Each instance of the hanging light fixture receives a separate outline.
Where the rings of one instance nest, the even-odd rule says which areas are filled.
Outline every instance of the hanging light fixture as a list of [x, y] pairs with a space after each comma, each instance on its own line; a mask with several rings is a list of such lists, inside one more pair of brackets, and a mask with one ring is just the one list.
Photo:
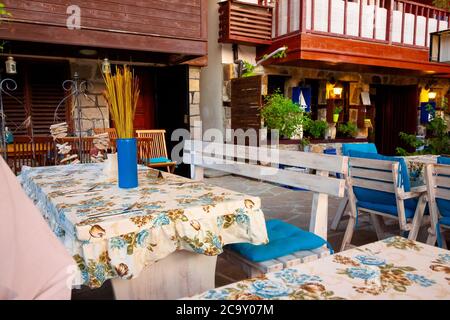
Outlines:
[[430, 91], [428, 94], [428, 98], [431, 100], [437, 99], [436, 98], [437, 94], [438, 93], [434, 91]]
[[104, 58], [103, 62], [102, 63], [102, 72], [103, 74], [107, 74], [111, 73], [111, 65], [108, 58]]
[[17, 72], [16, 66], [16, 62], [12, 56], [9, 56], [5, 62], [6, 69], [6, 73], [9, 74], [16, 74]]
[[335, 97], [340, 98], [341, 98], [342, 93], [343, 89], [342, 87], [334, 87], [333, 89], [333, 93]]

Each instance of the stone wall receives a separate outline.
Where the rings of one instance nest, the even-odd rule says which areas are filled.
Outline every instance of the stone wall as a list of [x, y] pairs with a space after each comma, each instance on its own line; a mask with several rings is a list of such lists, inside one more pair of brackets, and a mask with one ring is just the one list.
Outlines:
[[[105, 88], [101, 72], [100, 67], [97, 63], [92, 61], [79, 59], [70, 60], [71, 73], [72, 75], [77, 72], [81, 80], [88, 80], [90, 83], [86, 95], [81, 95], [79, 99], [79, 103], [81, 107], [81, 131], [83, 135], [92, 135], [94, 128], [109, 128], [109, 113], [106, 101], [102, 94]], [[75, 132], [78, 132], [78, 114], [75, 103], [75, 99], [72, 99], [72, 117], [74, 124], [74, 128]]]
[[190, 130], [193, 130], [194, 123], [201, 120], [200, 111], [200, 67], [189, 66], [189, 100], [190, 98], [189, 118]]

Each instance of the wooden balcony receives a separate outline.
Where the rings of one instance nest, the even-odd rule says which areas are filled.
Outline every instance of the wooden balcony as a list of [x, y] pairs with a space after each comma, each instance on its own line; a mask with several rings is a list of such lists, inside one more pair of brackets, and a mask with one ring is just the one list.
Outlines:
[[268, 62], [292, 65], [301, 65], [307, 67], [317, 67], [319, 62], [329, 68], [355, 70], [354, 66], [358, 65], [358, 71], [376, 71], [372, 67], [382, 70], [393, 68], [420, 74], [450, 76], [450, 66], [429, 61], [430, 34], [450, 28], [450, 12], [431, 6], [404, 0], [278, 0], [275, 5], [273, 23], [273, 42], [271, 46], [258, 49], [258, 55], [262, 55], [286, 44], [289, 48], [286, 59]]
[[270, 45], [272, 42], [272, 20], [273, 8], [269, 6], [246, 3], [234, 0], [219, 3], [220, 30], [219, 28], [219, 42], [226, 43], [234, 43], [256, 45]]
[[[57, 45], [76, 46], [111, 49], [127, 51], [133, 50], [145, 53], [153, 52], [158, 53], [169, 53], [175, 55], [183, 55], [196, 57], [207, 55], [207, 10], [208, 0], [152, 0], [138, 1], [130, 0], [116, 1], [94, 0], [90, 1], [82, 0], [69, 1], [57, 0], [4, 0], [5, 7], [11, 13], [11, 17], [4, 17], [2, 27], [0, 31], [0, 39], [19, 42], [36, 42], [45, 43], [50, 46]], [[67, 24], [70, 19], [70, 5], [77, 5], [80, 11], [80, 26], [69, 28]], [[20, 45], [16, 44], [14, 50]]]

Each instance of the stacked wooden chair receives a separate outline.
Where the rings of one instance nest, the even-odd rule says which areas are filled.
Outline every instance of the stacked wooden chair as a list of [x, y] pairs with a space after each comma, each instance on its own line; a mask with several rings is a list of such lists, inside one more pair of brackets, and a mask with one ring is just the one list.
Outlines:
[[[327, 243], [328, 207], [328, 196], [344, 197], [345, 179], [331, 176], [330, 172], [339, 173], [341, 177], [346, 174], [348, 166], [346, 157], [318, 154], [258, 147], [250, 147], [238, 145], [206, 142], [195, 140], [185, 141], [183, 162], [191, 165], [191, 178], [198, 180], [203, 179], [203, 172], [204, 168], [217, 170], [272, 183], [308, 190], [314, 192], [309, 232], [279, 220], [270, 220], [266, 222], [269, 240], [267, 245], [255, 245], [243, 243], [228, 245], [224, 252], [225, 258], [238, 265], [245, 271], [248, 277], [253, 277], [266, 273], [276, 271], [320, 258], [329, 255], [331, 251]], [[305, 172], [285, 170], [285, 166], [306, 168]]]
[[440, 157], [438, 160], [438, 164], [428, 164], [425, 168], [425, 174], [428, 198], [431, 220], [431, 226], [429, 230], [429, 235], [427, 241], [428, 244], [433, 245], [437, 242], [439, 247], [447, 248], [446, 240], [442, 229], [450, 229], [450, 158], [446, 157]]
[[384, 227], [384, 218], [397, 220], [403, 233], [409, 233], [408, 238], [415, 240], [421, 224], [426, 205], [426, 186], [410, 188], [409, 175], [404, 159], [362, 152], [358, 153], [352, 152], [349, 161], [349, 166], [347, 180], [347, 188], [351, 214], [340, 250], [345, 250], [350, 244], [357, 219], [363, 214], [369, 214], [379, 239], [385, 238]]
[[165, 130], [136, 130], [136, 134], [138, 138], [138, 152], [139, 162], [148, 166], [152, 168], [166, 168], [168, 172], [174, 172], [176, 167], [177, 163], [169, 159], [165, 140]]

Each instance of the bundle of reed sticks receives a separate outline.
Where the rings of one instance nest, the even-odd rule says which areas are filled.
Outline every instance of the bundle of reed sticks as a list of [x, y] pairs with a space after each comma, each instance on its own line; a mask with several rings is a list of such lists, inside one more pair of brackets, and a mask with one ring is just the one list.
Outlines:
[[106, 86], [106, 89], [103, 94], [108, 104], [111, 116], [116, 128], [118, 137], [122, 139], [134, 138], [134, 132], [133, 123], [140, 92], [139, 85], [139, 80], [130, 69], [127, 65], [123, 67], [116, 67], [116, 71], [114, 75], [110, 73], [105, 74], [104, 78]]

